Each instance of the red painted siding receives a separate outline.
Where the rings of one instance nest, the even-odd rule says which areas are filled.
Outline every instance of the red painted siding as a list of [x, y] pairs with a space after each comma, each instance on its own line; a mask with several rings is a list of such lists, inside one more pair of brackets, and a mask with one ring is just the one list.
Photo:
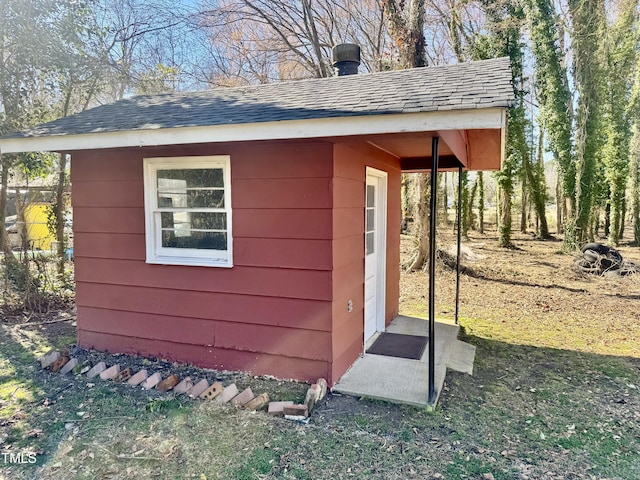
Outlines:
[[301, 379], [314, 380], [327, 374], [330, 364], [324, 362], [305, 359], [245, 351], [218, 348], [205, 345], [195, 345], [173, 341], [169, 342], [145, 338], [138, 338], [122, 335], [114, 335], [84, 330], [78, 330], [79, 343], [87, 348], [93, 348], [105, 351], [122, 353], [137, 354], [144, 356], [155, 356], [172, 361], [186, 362], [204, 367], [242, 371], [248, 371], [254, 374], [267, 374], [286, 379]]
[[148, 264], [135, 260], [102, 259], [87, 257], [76, 263], [75, 278], [77, 282], [95, 283], [194, 291], [229, 293], [262, 296], [294, 298], [331, 301], [332, 297], [330, 271], [235, 266], [222, 274], [211, 274], [211, 267], [171, 266]]
[[[214, 368], [242, 370], [304, 380], [325, 376], [331, 385], [337, 381], [362, 351], [363, 336], [365, 167], [371, 166], [388, 172], [388, 204], [386, 317], [390, 321], [398, 312], [399, 279], [400, 161], [366, 144], [334, 144], [327, 142], [249, 142], [245, 143], [81, 152], [74, 153], [72, 171], [79, 340], [81, 345], [108, 351], [152, 355]], [[144, 207], [142, 157], [205, 155], [231, 155], [234, 261], [232, 269], [153, 265], [145, 263]], [[350, 300], [354, 306], [351, 312], [346, 308]]]
[[[366, 172], [367, 165], [388, 173], [386, 308], [385, 317], [388, 323], [397, 315], [399, 302], [400, 183], [400, 160], [365, 143], [339, 143], [334, 146], [334, 162], [333, 275], [333, 292], [334, 303], [332, 313], [333, 335], [333, 354], [332, 377], [336, 382], [363, 351], [364, 311], [364, 215]], [[347, 303], [351, 299], [354, 311], [348, 312]]]
[[[84, 346], [106, 350], [155, 355], [212, 367], [243, 370], [305, 380], [331, 376], [332, 248], [332, 144], [317, 142], [295, 143], [256, 142], [243, 144], [205, 145], [183, 148], [124, 149], [74, 153], [72, 167], [79, 342]], [[234, 253], [234, 267], [230, 269], [145, 264], [144, 205], [142, 159], [147, 156], [217, 155], [231, 155]]]
[[242, 323], [259, 324], [318, 330], [328, 332], [331, 328], [331, 303], [320, 301], [266, 297], [257, 296], [185, 291], [77, 282], [76, 286], [78, 307], [91, 307], [114, 311], [123, 311], [199, 319], [220, 320]]

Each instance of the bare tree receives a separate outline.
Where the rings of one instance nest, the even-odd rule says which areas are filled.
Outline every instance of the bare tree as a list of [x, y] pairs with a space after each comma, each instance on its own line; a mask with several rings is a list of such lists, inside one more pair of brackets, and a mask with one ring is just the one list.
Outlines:
[[376, 0], [317, 1], [313, 0], [225, 0], [211, 3], [197, 15], [197, 27], [206, 29], [210, 40], [208, 68], [209, 72], [204, 75], [211, 83], [220, 84], [239, 83], [260, 83], [309, 77], [325, 77], [333, 74], [331, 63], [331, 48], [336, 44], [348, 42], [358, 43], [362, 49], [363, 68], [371, 72], [385, 68], [384, 60], [388, 49], [388, 33], [383, 10]]

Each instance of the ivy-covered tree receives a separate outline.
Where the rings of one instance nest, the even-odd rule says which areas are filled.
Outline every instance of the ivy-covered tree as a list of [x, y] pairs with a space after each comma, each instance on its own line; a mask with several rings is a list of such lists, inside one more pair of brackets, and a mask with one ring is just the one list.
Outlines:
[[483, 172], [479, 170], [477, 179], [478, 187], [478, 230], [480, 234], [484, 234], [484, 220], [485, 200], [484, 179]]
[[[531, 38], [531, 49], [534, 57], [536, 68], [535, 82], [537, 99], [539, 104], [539, 121], [547, 135], [548, 146], [559, 168], [564, 202], [557, 202], [567, 214], [563, 218], [572, 217], [575, 208], [575, 188], [576, 174], [574, 160], [572, 156], [572, 119], [571, 96], [563, 60], [563, 54], [560, 44], [559, 32], [563, 32], [558, 27], [552, 0], [526, 0], [525, 3]], [[568, 249], [573, 249], [575, 245], [570, 245]], [[564, 230], [560, 224], [557, 228]]]
[[577, 102], [575, 143], [576, 149], [576, 198], [575, 221], [568, 220], [565, 231], [565, 244], [576, 246], [589, 238], [589, 231], [591, 208], [593, 204], [593, 187], [596, 170], [596, 164], [603, 140], [601, 125], [601, 110], [603, 79], [601, 40], [604, 36], [604, 21], [605, 17], [604, 0], [569, 0], [568, 2], [572, 23], [573, 74], [578, 95]]
[[607, 29], [607, 60], [606, 90], [604, 120], [606, 135], [606, 142], [603, 153], [604, 161], [604, 171], [608, 186], [608, 204], [610, 211], [610, 225], [608, 234], [610, 242], [617, 246], [621, 238], [624, 220], [623, 214], [624, 202], [629, 172], [629, 159], [628, 155], [631, 133], [631, 125], [627, 106], [631, 92], [629, 80], [632, 76], [638, 44], [636, 30], [638, 0], [626, 0], [621, 3], [619, 17], [613, 26]]
[[526, 119], [523, 62], [523, 45], [521, 37], [521, 30], [524, 20], [524, 12], [521, 3], [505, 0], [480, 0], [486, 16], [486, 33], [478, 34], [473, 38], [469, 49], [473, 60], [508, 56], [511, 61], [514, 91], [516, 99], [515, 106], [508, 111], [506, 157], [501, 170], [495, 176], [500, 190], [499, 211], [499, 244], [504, 247], [512, 247], [512, 223], [511, 212], [516, 183], [522, 164], [523, 157], [529, 155], [525, 132]]
[[629, 155], [630, 161], [630, 184], [631, 206], [631, 213], [633, 225], [634, 239], [635, 246], [640, 246], [640, 128], [637, 124], [633, 126], [632, 135], [632, 139], [630, 143], [630, 151]]
[[[631, 216], [633, 224], [634, 243], [640, 247], [640, 55], [637, 55], [634, 76], [630, 99], [627, 112], [629, 121], [632, 125], [630, 146], [629, 153], [629, 176], [630, 190]], [[640, 26], [635, 30], [636, 38], [640, 39]]]

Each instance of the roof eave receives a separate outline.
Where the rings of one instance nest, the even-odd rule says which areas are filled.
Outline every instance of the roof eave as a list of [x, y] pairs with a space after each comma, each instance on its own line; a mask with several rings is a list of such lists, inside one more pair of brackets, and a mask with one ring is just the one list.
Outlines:
[[505, 107], [498, 106], [486, 108], [356, 116], [252, 123], [246, 124], [136, 130], [123, 130], [119, 131], [0, 139], [0, 153], [15, 153], [37, 151], [69, 152], [83, 150], [207, 143], [335, 137], [405, 132], [419, 132], [435, 130], [500, 129], [505, 127]]

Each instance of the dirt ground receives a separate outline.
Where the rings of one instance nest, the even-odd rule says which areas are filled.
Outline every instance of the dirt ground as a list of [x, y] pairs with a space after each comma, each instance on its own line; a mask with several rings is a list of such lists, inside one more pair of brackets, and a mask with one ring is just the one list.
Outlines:
[[[509, 324], [509, 336], [518, 331], [518, 322], [522, 321], [520, 338], [511, 340], [531, 345], [566, 348], [568, 343], [573, 349], [586, 352], [640, 356], [640, 274], [623, 277], [608, 277], [581, 273], [574, 268], [572, 255], [562, 254], [562, 240], [539, 241], [532, 236], [518, 233], [514, 235], [514, 249], [505, 249], [498, 246], [496, 232], [481, 235], [471, 231], [469, 240], [463, 243], [463, 251], [471, 255], [463, 255], [462, 263], [470, 272], [461, 276], [459, 318], [483, 319], [490, 323]], [[400, 313], [424, 316], [428, 315], [428, 275], [422, 272], [409, 274], [402, 272], [400, 288]], [[439, 262], [436, 279], [436, 316], [453, 319], [455, 311], [455, 272]], [[625, 260], [640, 264], [640, 248], [622, 244], [618, 249]], [[438, 248], [455, 254], [455, 238], [451, 233], [439, 237]], [[403, 234], [401, 244], [401, 261], [407, 263], [412, 247], [412, 237]], [[601, 335], [594, 337], [592, 333], [595, 320], [602, 326]], [[498, 327], [491, 335], [500, 338], [500, 332]]]

